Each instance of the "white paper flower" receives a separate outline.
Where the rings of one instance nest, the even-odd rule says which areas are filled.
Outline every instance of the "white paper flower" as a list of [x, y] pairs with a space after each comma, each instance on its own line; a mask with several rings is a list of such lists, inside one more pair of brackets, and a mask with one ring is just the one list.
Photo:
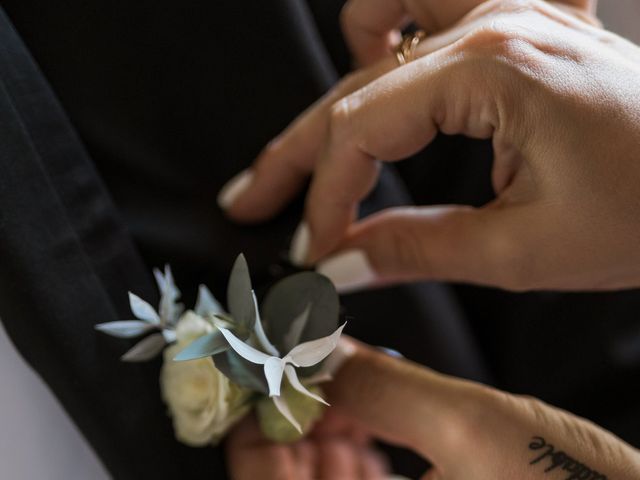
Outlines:
[[161, 373], [161, 383], [162, 395], [170, 410], [177, 439], [184, 443], [193, 446], [202, 446], [215, 443], [240, 419], [249, 411], [250, 405], [248, 401], [250, 392], [235, 385], [216, 369], [213, 361], [210, 357], [188, 362], [173, 362], [174, 356], [190, 342], [194, 339], [209, 332], [214, 328], [211, 323], [193, 312], [189, 311], [184, 314], [176, 326], [177, 343], [167, 348], [164, 353], [164, 362]]
[[[178, 302], [181, 294], [175, 283], [170, 267], [166, 265], [163, 272], [156, 268], [153, 272], [161, 295], [157, 312], [149, 303], [129, 291], [130, 308], [136, 320], [124, 320], [98, 324], [94, 328], [109, 335], [121, 338], [134, 338], [155, 331], [139, 342], [121, 357], [122, 361], [133, 362], [138, 362], [150, 360], [158, 354], [169, 344], [173, 343], [176, 339], [176, 324], [185, 307]], [[221, 313], [222, 309], [209, 290], [201, 284], [199, 292], [195, 313], [201, 316], [207, 316]]]
[[233, 350], [241, 356], [250, 362], [264, 366], [264, 374], [269, 387], [269, 394], [278, 410], [297, 430], [302, 431], [301, 426], [293, 416], [284, 398], [280, 396], [282, 382], [285, 375], [293, 388], [301, 393], [322, 403], [327, 404], [321, 397], [311, 392], [302, 384], [297, 375], [296, 368], [301, 367], [309, 367], [317, 364], [326, 358], [336, 347], [345, 323], [332, 334], [326, 337], [300, 344], [294, 347], [286, 355], [281, 355], [268, 339], [264, 332], [259, 317], [255, 324], [256, 336], [264, 349], [269, 353], [265, 353], [242, 341], [229, 330], [224, 328], [219, 329]]

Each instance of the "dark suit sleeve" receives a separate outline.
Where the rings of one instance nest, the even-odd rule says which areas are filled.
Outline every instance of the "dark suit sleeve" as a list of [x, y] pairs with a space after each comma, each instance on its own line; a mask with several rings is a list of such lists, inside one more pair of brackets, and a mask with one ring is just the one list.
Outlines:
[[190, 449], [176, 442], [158, 390], [158, 362], [142, 365], [123, 365], [118, 358], [128, 344], [99, 335], [92, 327], [97, 323], [115, 320], [127, 314], [126, 291], [132, 289], [149, 298], [154, 296], [151, 280], [123, 228], [107, 194], [77, 137], [54, 97], [5, 16], [0, 12], [0, 316], [11, 338], [23, 355], [55, 393], [102, 459], [115, 478], [224, 478], [224, 467], [219, 449]]

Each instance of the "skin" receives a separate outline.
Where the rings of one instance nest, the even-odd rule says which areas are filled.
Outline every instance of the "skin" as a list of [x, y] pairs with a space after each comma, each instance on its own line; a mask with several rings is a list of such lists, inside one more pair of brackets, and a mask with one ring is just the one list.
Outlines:
[[[534, 1], [349, 0], [343, 13], [343, 27], [357, 64], [361, 66], [291, 124], [255, 161], [251, 186], [228, 208], [227, 215], [240, 222], [260, 222], [275, 216], [312, 177], [304, 218], [312, 234], [306, 263], [313, 264], [330, 255], [356, 248], [364, 251], [377, 275], [375, 285], [426, 279], [452, 280], [492, 285], [512, 290], [553, 289], [565, 290], [614, 289], [640, 286], [640, 182], [640, 163], [637, 159], [640, 141], [640, 48], [601, 28], [592, 14], [593, 1], [544, 2]], [[544, 466], [528, 464], [537, 455], [527, 447], [533, 436], [540, 436], [579, 462], [614, 479], [640, 478], [640, 454], [616, 437], [586, 421], [531, 398], [520, 397], [442, 375], [401, 360], [391, 359], [360, 345], [329, 387], [332, 412], [367, 439], [363, 445], [325, 419], [331, 441], [336, 441], [352, 475], [321, 470], [324, 440], [314, 435], [300, 447], [268, 444], [248, 421], [230, 438], [229, 463], [235, 478], [307, 478], [374, 478], [361, 473], [371, 448], [370, 438], [377, 438], [413, 449], [436, 465], [424, 479], [508, 479], [568, 478], [566, 472], [544, 472]], [[495, 154], [492, 178], [497, 200], [479, 209], [454, 205], [389, 210], [357, 222], [357, 205], [376, 184], [380, 163], [398, 161], [424, 148], [438, 132], [493, 139]], [[418, 47], [416, 60], [400, 68], [390, 52], [400, 28], [412, 20], [431, 34]], [[376, 467], [384, 471], [384, 463], [374, 454]]]
[[384, 461], [371, 447], [370, 438], [376, 438], [411, 449], [432, 462], [434, 466], [422, 479], [427, 480], [566, 479], [569, 473], [556, 471], [545, 474], [544, 469], [551, 464], [547, 460], [535, 465], [529, 463], [541, 454], [527, 448], [533, 436], [540, 436], [584, 465], [605, 475], [610, 479], [637, 479], [640, 474], [640, 456], [638, 451], [591, 423], [529, 397], [515, 396], [481, 385], [442, 375], [407, 361], [390, 357], [363, 345], [354, 343], [355, 351], [339, 371], [334, 381], [326, 386], [332, 407], [328, 416], [310, 437], [293, 445], [276, 445], [263, 439], [253, 419], [247, 420], [232, 434], [227, 452], [232, 478], [239, 480], [262, 478], [267, 480], [330, 479], [348, 480], [381, 478], [387, 467]]
[[[384, 1], [362, 0], [347, 5], [344, 23], [352, 45], [364, 67], [349, 76], [299, 118], [259, 156], [252, 168], [255, 174], [250, 187], [227, 209], [230, 218], [245, 222], [266, 220], [277, 213], [312, 177], [304, 218], [312, 234], [307, 260], [309, 264], [348, 249], [363, 249], [376, 273], [375, 285], [423, 279], [453, 280], [493, 285], [513, 290], [550, 289], [615, 289], [640, 285], [640, 218], [636, 213], [640, 204], [640, 162], [636, 159], [640, 136], [640, 48], [601, 28], [589, 14], [587, 2], [554, 3], [530, 0], [480, 2], [461, 2], [405, 1], [403, 15], [438, 30], [420, 44], [416, 60], [399, 68], [393, 55], [384, 54], [395, 31], [385, 24], [366, 42], [356, 26], [356, 4], [363, 16]], [[492, 177], [497, 199], [480, 209], [454, 205], [390, 210], [356, 222], [357, 204], [369, 193], [377, 181], [380, 162], [395, 162], [422, 149], [440, 132], [492, 139], [496, 150]]]
[[357, 479], [380, 480], [387, 478], [389, 471], [387, 460], [373, 445], [373, 436], [347, 417], [331, 409], [308, 437], [293, 444], [276, 444], [265, 439], [262, 435], [254, 417], [247, 418], [237, 427], [229, 438], [226, 451], [231, 477], [238, 480], [252, 480], [258, 478], [265, 480], [305, 480], [330, 479], [353, 480]]

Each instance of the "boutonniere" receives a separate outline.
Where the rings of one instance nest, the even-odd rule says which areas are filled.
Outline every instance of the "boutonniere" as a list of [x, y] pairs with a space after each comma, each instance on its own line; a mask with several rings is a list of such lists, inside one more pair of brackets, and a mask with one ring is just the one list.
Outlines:
[[251, 410], [255, 410], [264, 434], [275, 441], [293, 441], [307, 433], [327, 405], [320, 384], [331, 379], [328, 358], [337, 346], [344, 324], [339, 326], [339, 300], [334, 286], [325, 276], [312, 272], [300, 272], [284, 278], [269, 289], [260, 305], [253, 290], [248, 265], [241, 254], [235, 262], [228, 283], [226, 310], [204, 285], [200, 286], [194, 310], [185, 310], [169, 266], [163, 271], [153, 270], [160, 293], [160, 302], [157, 310], [133, 293], [129, 294], [130, 306], [135, 319], [99, 324], [96, 329], [110, 335], [123, 338], [145, 337], [121, 357], [123, 361], [146, 361], [163, 352], [164, 359], [160, 379], [163, 398], [169, 408], [177, 438], [188, 445], [199, 446], [217, 443], [232, 426]]

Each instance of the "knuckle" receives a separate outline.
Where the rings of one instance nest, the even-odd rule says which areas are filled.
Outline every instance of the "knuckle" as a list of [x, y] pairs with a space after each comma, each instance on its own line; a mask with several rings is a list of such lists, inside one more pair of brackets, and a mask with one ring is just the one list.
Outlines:
[[461, 392], [459, 399], [453, 406], [454, 413], [447, 418], [448, 428], [446, 433], [449, 438], [443, 439], [449, 447], [464, 450], [472, 446], [476, 447], [482, 443], [481, 439], [487, 435], [487, 426], [496, 424], [497, 417], [503, 414], [502, 410], [496, 407], [503, 401], [502, 397], [508, 394], [483, 385], [473, 384], [464, 387], [465, 391]]
[[332, 137], [338, 132], [349, 133], [353, 128], [353, 121], [354, 115], [361, 101], [361, 94], [360, 90], [343, 97], [331, 105], [329, 116], [329, 130]]
[[508, 402], [507, 407], [509, 408], [517, 414], [522, 414], [532, 420], [543, 429], [553, 426], [554, 422], [552, 415], [553, 410], [550, 406], [538, 398], [528, 395], [508, 395]]
[[330, 132], [333, 133], [337, 130], [339, 130], [349, 123], [350, 117], [351, 115], [349, 102], [348, 97], [343, 97], [332, 105], [330, 110], [329, 117]]
[[520, 27], [506, 19], [497, 18], [490, 23], [477, 28], [470, 32], [467, 36], [463, 45], [463, 47], [475, 53], [489, 55], [493, 57], [510, 57], [521, 52], [523, 48], [525, 41]]

